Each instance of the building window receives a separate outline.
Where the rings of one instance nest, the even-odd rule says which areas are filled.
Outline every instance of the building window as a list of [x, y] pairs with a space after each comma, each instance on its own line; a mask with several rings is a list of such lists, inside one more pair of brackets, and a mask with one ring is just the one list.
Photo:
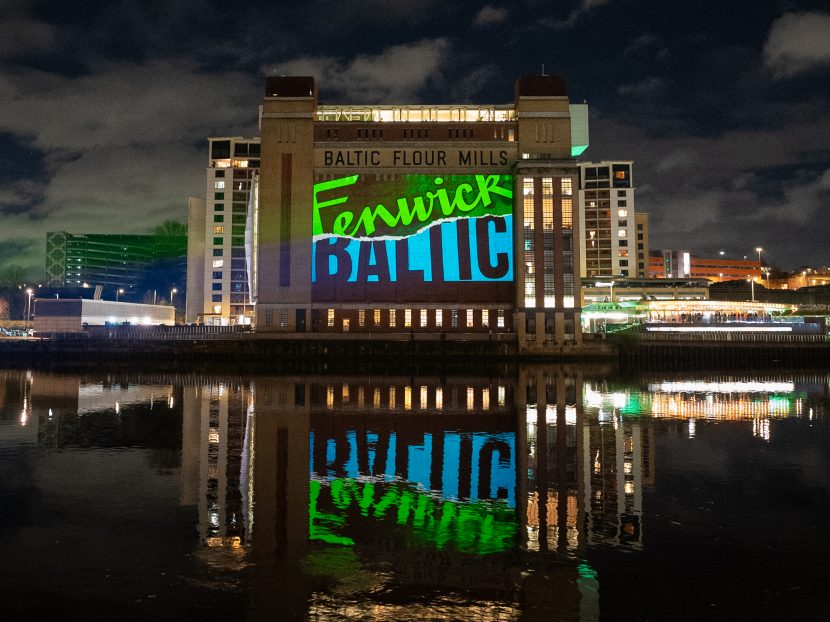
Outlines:
[[435, 312], [435, 325], [437, 328], [441, 328], [443, 323], [443, 313], [442, 309], [436, 309]]
[[222, 295], [220, 294], [213, 294], [212, 297], [212, 302], [222, 302]]
[[489, 310], [485, 309], [481, 311], [481, 323], [483, 327], [489, 327]]
[[335, 312], [334, 309], [328, 309], [327, 312], [327, 326], [330, 328], [334, 327], [335, 316]]
[[627, 205], [627, 201], [622, 199], [618, 200], [618, 206], [622, 207], [626, 207]]
[[644, 234], [638, 233], [637, 236], [637, 240], [643, 240], [644, 238]]
[[374, 309], [373, 314], [373, 322], [375, 326], [376, 326], [380, 325], [381, 319], [381, 313], [380, 309]]
[[534, 255], [535, 247], [534, 191], [534, 178], [524, 178], [523, 183], [523, 197], [524, 225], [523, 232], [524, 262], [525, 307], [535, 307], [535, 259]]
[[358, 323], [360, 327], [364, 327], [365, 325], [365, 310], [363, 309], [359, 309], [358, 314]]
[[223, 249], [221, 248], [214, 248], [213, 251], [213, 255], [214, 257], [223, 255]]
[[473, 327], [474, 323], [474, 313], [473, 309], [467, 309], [466, 314], [466, 326], [469, 328]]
[[622, 249], [618, 251], [618, 256], [621, 257], [628, 257], [629, 255], [629, 251], [626, 249]]
[[503, 328], [505, 327], [505, 323], [504, 310], [502, 309], [498, 309], [497, 314], [497, 327], [499, 328]]
[[224, 200], [224, 192], [215, 192], [214, 195], [214, 200], [216, 201], [220, 201]]
[[568, 177], [564, 178], [561, 178], [561, 195], [571, 196], [573, 193], [573, 185], [572, 178]]
[[627, 216], [627, 210], [625, 209], [619, 209], [617, 212], [618, 217], [621, 218], [626, 218]]
[[220, 291], [222, 290], [222, 286], [221, 282], [216, 282], [212, 283], [212, 290], [215, 291]]
[[216, 246], [221, 246], [223, 243], [223, 238], [219, 237], [215, 237], [214, 239], [213, 237], [213, 244]]
[[466, 407], [468, 411], [472, 411], [474, 409], [475, 399], [475, 389], [472, 387], [467, 387], [466, 394]]
[[394, 328], [395, 326], [396, 328], [396, 309], [390, 309], [389, 312], [389, 326]]
[[265, 311], [265, 326], [269, 326], [273, 325], [273, 309], [269, 309]]
[[420, 326], [425, 328], [428, 324], [428, 312], [426, 309], [422, 309], [420, 313]]
[[220, 223], [224, 222], [224, 215], [220, 214], [216, 214], [218, 215], [214, 215], [214, 223]]
[[280, 312], [280, 327], [283, 328], [287, 328], [288, 326], [288, 313], [287, 309], [281, 309]]
[[225, 260], [220, 259], [218, 260], [213, 260], [212, 264], [213, 268], [219, 268], [223, 267], [224, 261]]
[[[213, 233], [216, 234], [223, 234], [224, 232], [224, 226], [214, 226], [213, 229]], [[221, 244], [221, 238], [219, 243]], [[216, 240], [213, 241], [216, 242]]]
[[215, 181], [214, 184], [214, 189], [224, 189], [225, 187], [225, 181], [223, 180], [221, 181]]
[[443, 387], [435, 387], [435, 408], [439, 411], [443, 409]]
[[420, 385], [420, 410], [426, 410], [428, 406], [428, 387], [425, 385]]
[[396, 387], [392, 386], [389, 389], [389, 401], [388, 405], [389, 409], [396, 409]]
[[458, 310], [456, 309], [452, 309], [451, 312], [451, 327], [453, 328], [457, 328], [458, 326]]
[[627, 259], [625, 260], [620, 260], [619, 263], [621, 267], [628, 266], [628, 261]]
[[621, 227], [627, 227], [627, 220], [619, 220], [618, 222], [618, 226]]
[[628, 245], [628, 241], [624, 239], [618, 241], [618, 245], [621, 247], [627, 247]]
[[625, 229], [619, 229], [618, 232], [618, 237], [622, 238], [627, 236], [627, 230]]
[[410, 328], [411, 326], [412, 314], [412, 310], [410, 309], [405, 309], [404, 316], [404, 327], [406, 328]]
[[215, 271], [211, 274], [213, 274], [212, 278], [215, 279], [222, 279], [222, 271]]

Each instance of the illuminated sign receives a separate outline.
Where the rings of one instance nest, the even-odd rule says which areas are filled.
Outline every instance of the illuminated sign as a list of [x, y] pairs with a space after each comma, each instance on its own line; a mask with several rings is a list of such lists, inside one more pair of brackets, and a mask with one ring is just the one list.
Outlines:
[[429, 175], [394, 176], [355, 174], [315, 183], [313, 199], [313, 247], [312, 280], [316, 292], [348, 289], [369, 284], [422, 292], [423, 283], [512, 282], [513, 276], [513, 181], [511, 176], [494, 174], [433, 176]]
[[316, 150], [315, 155], [315, 168], [341, 168], [378, 167], [384, 168], [407, 167], [441, 168], [490, 167], [505, 168], [516, 159], [515, 150], [495, 149], [401, 149], [380, 148], [376, 149], [336, 149]]

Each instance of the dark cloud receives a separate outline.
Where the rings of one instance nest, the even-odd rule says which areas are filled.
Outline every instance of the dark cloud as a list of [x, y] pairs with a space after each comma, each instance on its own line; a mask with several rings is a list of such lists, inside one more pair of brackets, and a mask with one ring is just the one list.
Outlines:
[[829, 13], [819, 0], [792, 1], [786, 10], [771, 2], [700, 0], [695, 6], [598, 0], [492, 2], [351, 0], [266, 3], [244, 0], [231, 4], [208, 0], [185, 3], [139, 0], [65, 2], [57, 0], [0, 0], [0, 245], [3, 258], [18, 254], [17, 263], [41, 267], [43, 239], [47, 230], [143, 232], [169, 216], [183, 218], [187, 196], [204, 193], [207, 136], [254, 134], [263, 75], [274, 73], [314, 74], [324, 103], [510, 102], [515, 77], [541, 70], [566, 75], [572, 99], [591, 104], [591, 146], [585, 158], [634, 159], [638, 209], [651, 211], [654, 245], [699, 251], [764, 246], [771, 260], [786, 265], [827, 262], [826, 242], [816, 224], [827, 204], [830, 85]]

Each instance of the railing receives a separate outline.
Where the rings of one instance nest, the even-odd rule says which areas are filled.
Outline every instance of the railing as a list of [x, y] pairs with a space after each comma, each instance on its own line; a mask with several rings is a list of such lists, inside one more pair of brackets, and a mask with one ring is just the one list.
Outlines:
[[663, 332], [659, 333], [647, 332], [638, 334], [642, 341], [673, 341], [696, 342], [711, 342], [790, 343], [824, 343], [828, 342], [827, 336], [819, 334], [767, 333], [707, 333], [703, 332], [697, 333], [677, 333]]
[[243, 334], [252, 332], [252, 328], [248, 326], [180, 326], [140, 327], [136, 326], [96, 327], [81, 332], [59, 333], [46, 333], [35, 335], [51, 339], [123, 340], [216, 340], [241, 339]]

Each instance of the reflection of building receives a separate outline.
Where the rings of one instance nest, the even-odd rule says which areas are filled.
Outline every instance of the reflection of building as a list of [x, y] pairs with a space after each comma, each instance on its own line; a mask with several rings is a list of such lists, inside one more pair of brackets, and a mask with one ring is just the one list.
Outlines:
[[182, 452], [182, 504], [198, 506], [200, 539], [211, 547], [238, 547], [250, 536], [247, 522], [251, 514], [251, 495], [245, 484], [250, 480], [246, 468], [249, 459], [251, 391], [247, 385], [234, 383], [218, 382], [209, 384], [198, 384], [185, 387], [183, 395]]
[[581, 276], [588, 279], [599, 276], [618, 275], [625, 277], [638, 277], [634, 195], [634, 185], [632, 175], [632, 162], [580, 163], [579, 213], [582, 242], [580, 249], [580, 266]]
[[519, 332], [523, 346], [579, 341], [578, 270], [573, 254], [579, 249], [574, 237], [574, 195], [579, 183], [575, 159], [587, 146], [587, 106], [569, 104], [562, 78], [536, 75], [517, 81], [515, 105], [369, 106], [319, 106], [313, 78], [269, 78], [261, 115], [262, 161], [259, 226], [257, 331], [339, 332], [420, 331], [449, 332]]
[[159, 295], [166, 296], [172, 284], [183, 287], [185, 278], [187, 243], [187, 236], [163, 235], [75, 234], [60, 231], [47, 233], [46, 252], [46, 285], [52, 287], [72, 287], [87, 284], [91, 286], [102, 285], [108, 298], [115, 299], [117, 290], [123, 288], [122, 299], [136, 289], [142, 297], [147, 290], [158, 289]]
[[531, 551], [566, 550], [581, 553], [587, 545], [599, 543], [640, 547], [642, 541], [643, 487], [654, 482], [653, 431], [647, 420], [629, 419], [623, 416], [626, 401], [609, 395], [607, 400], [588, 383], [583, 390], [582, 372], [577, 368], [529, 367], [519, 376], [526, 389], [526, 403], [519, 402], [520, 412], [525, 412], [527, 435], [527, 546]]
[[254, 253], [256, 210], [256, 178], [260, 165], [260, 145], [259, 138], [223, 137], [209, 139], [206, 200], [190, 199], [189, 204], [189, 220], [194, 226], [188, 250], [188, 266], [189, 280], [196, 281], [196, 290], [189, 293], [187, 304], [187, 321], [208, 324], [249, 324], [253, 315], [253, 299], [251, 294], [255, 289], [252, 257]]

